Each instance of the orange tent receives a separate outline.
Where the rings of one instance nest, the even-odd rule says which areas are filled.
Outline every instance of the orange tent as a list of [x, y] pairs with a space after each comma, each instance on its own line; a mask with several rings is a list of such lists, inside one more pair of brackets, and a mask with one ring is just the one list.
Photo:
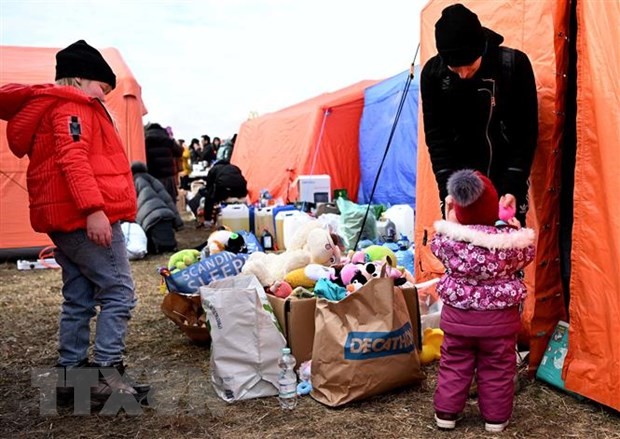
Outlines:
[[[567, 318], [560, 272], [560, 225], [573, 221], [570, 284], [570, 304], [568, 315], [570, 321], [569, 348], [563, 372], [566, 388], [616, 409], [620, 409], [620, 272], [620, 206], [613, 201], [620, 190], [620, 180], [617, 176], [620, 160], [615, 150], [620, 141], [620, 52], [616, 49], [620, 36], [620, 2], [606, 2], [603, 8], [582, 0], [576, 2], [577, 26], [577, 115], [576, 124], [577, 136], [572, 218], [560, 217], [560, 201], [562, 174], [562, 150], [567, 100], [567, 73], [569, 66], [569, 45], [571, 6], [569, 0], [504, 0], [490, 1], [461, 0], [464, 4], [478, 14], [483, 25], [499, 32], [505, 37], [504, 45], [522, 50], [531, 58], [536, 78], [539, 102], [539, 142], [531, 174], [529, 225], [537, 232], [537, 256], [526, 272], [529, 293], [523, 313], [524, 328], [530, 340], [530, 367], [534, 370], [540, 362], [550, 336], [558, 320]], [[440, 275], [442, 269], [428, 248], [433, 221], [440, 217], [438, 194], [421, 128], [418, 153], [416, 232], [416, 282]], [[434, 25], [444, 8], [455, 1], [431, 0], [423, 10], [421, 16], [422, 64], [435, 54]]]
[[335, 92], [327, 93], [273, 113], [249, 120], [242, 124], [236, 142], [231, 162], [240, 167], [248, 182], [249, 195], [252, 201], [256, 201], [260, 190], [266, 188], [276, 198], [295, 200], [297, 195], [296, 190], [291, 184], [299, 175], [311, 175], [326, 174], [331, 176], [331, 189], [346, 188], [351, 200], [356, 200], [360, 180], [359, 159], [359, 126], [364, 104], [364, 90], [378, 81], [366, 80]]
[[[30, 227], [26, 178], [28, 158], [18, 159], [9, 150], [6, 137], [6, 122], [0, 120], [0, 254], [3, 259], [11, 257], [28, 257], [37, 253], [38, 249], [51, 243], [47, 235], [35, 233]], [[111, 66], [117, 77], [117, 87], [106, 97], [106, 103], [114, 116], [121, 136], [126, 146], [129, 160], [145, 160], [144, 137], [142, 118], [146, 111], [141, 98], [141, 88], [118, 51], [112, 48], [101, 50], [103, 56]], [[10, 83], [50, 83], [54, 82], [56, 48], [45, 48], [6, 46], [0, 46], [0, 86]]]

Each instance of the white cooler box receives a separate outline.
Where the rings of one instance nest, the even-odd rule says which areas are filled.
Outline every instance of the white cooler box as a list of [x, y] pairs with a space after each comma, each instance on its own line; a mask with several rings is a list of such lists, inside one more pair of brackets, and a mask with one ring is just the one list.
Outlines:
[[329, 175], [302, 175], [297, 177], [298, 201], [302, 202], [317, 203], [326, 203], [331, 202], [331, 184]]

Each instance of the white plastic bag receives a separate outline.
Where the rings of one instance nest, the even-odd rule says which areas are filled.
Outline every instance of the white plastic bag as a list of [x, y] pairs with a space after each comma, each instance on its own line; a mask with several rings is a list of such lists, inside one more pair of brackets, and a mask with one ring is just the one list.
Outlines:
[[200, 287], [200, 295], [209, 321], [212, 340], [211, 353], [211, 365], [212, 383], [217, 394], [227, 402], [278, 395], [278, 360], [281, 354], [281, 349], [286, 346], [286, 341], [280, 330], [263, 288], [255, 275], [238, 275], [214, 281], [205, 286]]
[[441, 278], [435, 278], [428, 281], [416, 284], [415, 286], [418, 292], [418, 299], [420, 304], [421, 314], [421, 330], [422, 332], [427, 328], [440, 328], [441, 311], [443, 306], [443, 302], [438, 296], [436, 292], [436, 286], [440, 279]]
[[147, 253], [147, 237], [144, 231], [140, 225], [134, 222], [122, 222], [121, 225], [122, 231], [125, 237], [125, 241], [129, 260], [135, 260], [144, 258]]

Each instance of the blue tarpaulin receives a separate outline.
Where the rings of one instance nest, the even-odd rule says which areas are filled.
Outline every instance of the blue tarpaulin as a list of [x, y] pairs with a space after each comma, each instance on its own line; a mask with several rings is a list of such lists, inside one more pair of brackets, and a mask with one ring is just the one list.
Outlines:
[[[407, 204], [415, 208], [418, 119], [419, 85], [420, 66], [416, 66], [414, 78], [410, 83], [406, 98], [373, 198], [372, 202], [390, 205], [399, 204]], [[406, 71], [365, 89], [365, 100], [360, 127], [360, 136], [359, 140], [361, 177], [358, 195], [358, 203], [363, 204], [369, 202], [371, 190], [378, 171], [406, 83], [410, 71]]]

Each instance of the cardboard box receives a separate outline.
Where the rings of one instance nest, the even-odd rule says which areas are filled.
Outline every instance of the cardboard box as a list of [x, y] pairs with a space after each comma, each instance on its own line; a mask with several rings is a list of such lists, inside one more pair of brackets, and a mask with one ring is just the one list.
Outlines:
[[312, 353], [315, 329], [315, 318], [316, 298], [307, 298], [303, 299], [292, 297], [284, 299], [268, 294], [268, 299], [287, 340], [287, 344], [297, 361], [297, 367], [303, 362], [311, 359]]
[[415, 341], [418, 351], [421, 351], [422, 345], [422, 332], [421, 327], [422, 327], [419, 303], [418, 292], [415, 286], [412, 287], [400, 288], [404, 296], [411, 322]]
[[[280, 324], [292, 353], [295, 357], [298, 365], [312, 358], [312, 354], [315, 329], [315, 318], [316, 298], [308, 298], [302, 299], [291, 297], [284, 299], [268, 294], [268, 298], [277, 319]], [[421, 336], [421, 320], [416, 287], [401, 288], [410, 317], [417, 349], [421, 350], [422, 343]]]

